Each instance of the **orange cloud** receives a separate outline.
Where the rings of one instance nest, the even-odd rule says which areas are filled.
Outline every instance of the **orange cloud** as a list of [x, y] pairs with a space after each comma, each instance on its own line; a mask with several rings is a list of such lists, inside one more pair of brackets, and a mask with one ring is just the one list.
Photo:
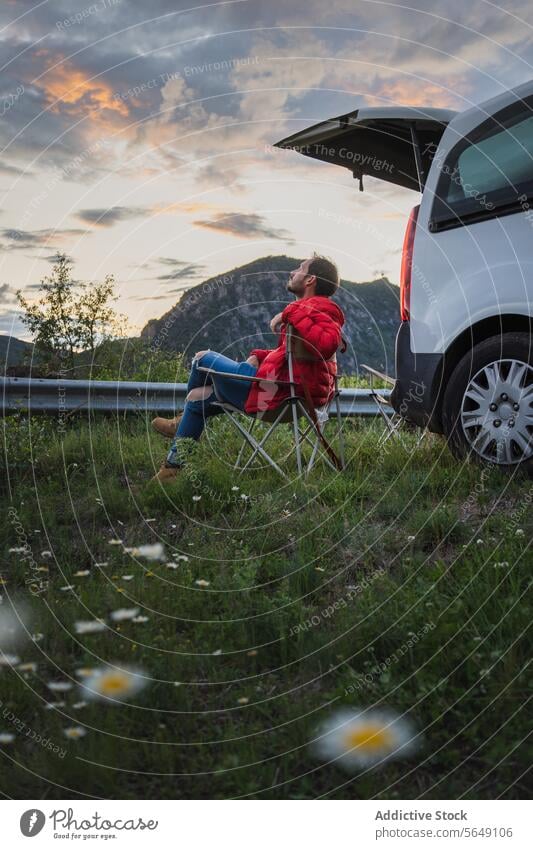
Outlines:
[[404, 106], [425, 106], [437, 108], [458, 108], [458, 97], [455, 93], [452, 86], [438, 85], [421, 80], [411, 79], [397, 79], [393, 81], [383, 81], [378, 88], [373, 90], [372, 94], [367, 96], [368, 105], [375, 106], [393, 105]]
[[81, 69], [76, 67], [70, 60], [66, 60], [45, 50], [38, 50], [36, 54], [43, 57], [47, 69], [40, 78], [39, 83], [49, 104], [50, 112], [61, 112], [63, 106], [78, 107], [80, 112], [87, 112], [88, 108], [96, 110], [108, 110], [125, 117], [129, 115], [127, 104], [115, 96], [109, 84], [101, 78], [92, 79]]

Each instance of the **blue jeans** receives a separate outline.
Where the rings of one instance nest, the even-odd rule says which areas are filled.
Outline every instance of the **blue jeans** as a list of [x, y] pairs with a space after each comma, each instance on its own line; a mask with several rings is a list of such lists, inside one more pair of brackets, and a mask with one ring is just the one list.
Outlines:
[[[166, 460], [166, 466], [177, 466], [182, 465], [178, 447], [180, 440], [186, 438], [199, 439], [205, 426], [206, 419], [223, 412], [220, 408], [212, 403], [216, 398], [214, 391], [205, 399], [185, 402], [184, 411]], [[257, 368], [245, 362], [237, 362], [221, 354], [208, 350], [199, 360], [193, 359], [187, 387], [187, 393], [193, 389], [213, 385], [212, 376], [198, 370], [198, 366], [213, 368], [217, 370], [241, 375], [255, 376]], [[243, 409], [252, 384], [251, 381], [235, 380], [225, 377], [215, 378], [217, 391], [223, 400], [239, 408]]]

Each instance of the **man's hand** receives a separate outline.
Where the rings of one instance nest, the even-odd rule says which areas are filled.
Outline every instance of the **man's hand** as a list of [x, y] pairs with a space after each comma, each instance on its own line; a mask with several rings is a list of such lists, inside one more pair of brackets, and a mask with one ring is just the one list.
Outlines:
[[258, 358], [254, 355], [252, 355], [247, 358], [246, 362], [252, 366], [256, 368], [260, 367], [259, 366], [259, 362]]
[[270, 324], [270, 328], [272, 332], [276, 332], [278, 325], [280, 325], [282, 321], [282, 313], [280, 312], [271, 320]]

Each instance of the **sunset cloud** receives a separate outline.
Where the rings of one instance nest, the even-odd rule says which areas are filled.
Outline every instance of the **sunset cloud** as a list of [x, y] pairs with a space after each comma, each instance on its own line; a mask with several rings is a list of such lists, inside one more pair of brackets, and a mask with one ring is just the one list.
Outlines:
[[291, 242], [290, 235], [284, 230], [270, 226], [263, 217], [255, 213], [238, 213], [222, 212], [209, 219], [193, 221], [196, 226], [219, 231], [243, 238], [255, 238], [282, 239]]

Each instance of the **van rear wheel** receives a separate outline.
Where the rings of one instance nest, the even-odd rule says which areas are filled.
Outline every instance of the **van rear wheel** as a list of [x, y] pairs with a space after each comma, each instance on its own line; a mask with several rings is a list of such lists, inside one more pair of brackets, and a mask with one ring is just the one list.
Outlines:
[[451, 376], [444, 394], [442, 416], [444, 430], [451, 452], [459, 459], [470, 458], [480, 462], [495, 465], [510, 473], [521, 469], [533, 476], [533, 356], [532, 337], [527, 333], [516, 332], [490, 337], [477, 345], [460, 360]]

